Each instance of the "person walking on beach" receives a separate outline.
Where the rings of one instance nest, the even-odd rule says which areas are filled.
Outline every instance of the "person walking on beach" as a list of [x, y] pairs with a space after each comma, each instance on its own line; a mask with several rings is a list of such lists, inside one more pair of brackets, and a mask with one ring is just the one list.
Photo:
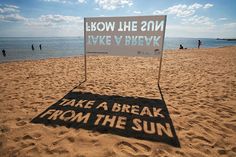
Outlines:
[[3, 56], [6, 57], [6, 52], [4, 48], [2, 51]]
[[198, 50], [202, 44], [201, 40], [198, 40]]
[[41, 51], [42, 49], [42, 45], [40, 43], [39, 47]]
[[32, 47], [32, 51], [34, 51], [34, 45], [32, 43], [31, 49]]

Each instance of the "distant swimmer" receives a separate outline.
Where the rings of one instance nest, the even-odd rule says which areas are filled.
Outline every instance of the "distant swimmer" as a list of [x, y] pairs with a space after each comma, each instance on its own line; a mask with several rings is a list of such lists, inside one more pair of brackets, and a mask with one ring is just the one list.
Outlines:
[[32, 51], [34, 51], [34, 45], [32, 43], [31, 49], [32, 47]]
[[39, 47], [41, 51], [42, 49], [42, 45], [40, 43]]
[[3, 56], [6, 57], [6, 52], [4, 48], [2, 51]]
[[198, 50], [202, 44], [201, 40], [198, 40]]

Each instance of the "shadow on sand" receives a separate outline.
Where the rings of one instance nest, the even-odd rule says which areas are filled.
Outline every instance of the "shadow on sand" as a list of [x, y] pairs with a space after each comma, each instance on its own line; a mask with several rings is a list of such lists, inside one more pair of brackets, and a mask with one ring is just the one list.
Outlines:
[[33, 119], [31, 122], [43, 124], [50, 126], [64, 126], [77, 129], [82, 128], [97, 131], [103, 133], [110, 133], [128, 137], [132, 137], [140, 139], [162, 142], [176, 147], [180, 147], [180, 144], [166, 106], [161, 90], [160, 86], [158, 86], [161, 94], [162, 100], [158, 99], [150, 99], [139, 97], [124, 97], [117, 95], [102, 95], [90, 93], [74, 91], [76, 87], [73, 89], [57, 102], [48, 108], [42, 113]]

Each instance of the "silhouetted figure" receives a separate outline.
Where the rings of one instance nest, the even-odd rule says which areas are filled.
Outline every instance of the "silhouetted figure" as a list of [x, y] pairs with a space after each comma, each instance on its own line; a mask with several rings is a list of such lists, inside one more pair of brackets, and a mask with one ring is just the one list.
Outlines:
[[42, 49], [42, 45], [40, 43], [39, 47], [41, 51]]
[[32, 51], [34, 51], [34, 45], [32, 43], [31, 49], [32, 47]]
[[6, 52], [4, 48], [2, 51], [3, 56], [6, 57]]
[[199, 39], [198, 42], [198, 50], [202, 44], [202, 43]]
[[180, 44], [179, 49], [184, 49], [182, 45], [183, 44]]

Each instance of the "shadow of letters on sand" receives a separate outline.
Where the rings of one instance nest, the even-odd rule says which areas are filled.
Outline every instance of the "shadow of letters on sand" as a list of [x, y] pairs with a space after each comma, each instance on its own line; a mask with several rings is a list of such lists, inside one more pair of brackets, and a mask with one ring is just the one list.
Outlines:
[[68, 127], [77, 128], [82, 128], [96, 131], [104, 133], [110, 133], [117, 134], [123, 136], [130, 137], [134, 137], [140, 139], [163, 142], [171, 145], [176, 147], [180, 147], [180, 145], [177, 137], [168, 111], [165, 102], [161, 100], [157, 99], [151, 99], [136, 97], [129, 97], [113, 96], [93, 94], [91, 93], [75, 92], [71, 91], [61, 99], [32, 120], [33, 123], [42, 123], [46, 125], [55, 126], [59, 125]]

